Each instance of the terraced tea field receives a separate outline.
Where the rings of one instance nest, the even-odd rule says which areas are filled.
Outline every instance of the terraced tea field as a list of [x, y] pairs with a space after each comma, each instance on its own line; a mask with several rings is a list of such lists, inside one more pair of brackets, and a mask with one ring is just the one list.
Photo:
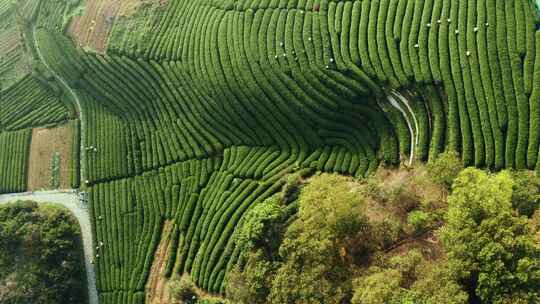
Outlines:
[[[83, 0], [87, 10], [66, 27], [67, 5], [64, 1], [36, 1], [37, 19], [29, 18], [25, 41], [33, 50], [37, 69], [0, 93], [0, 129], [0, 173], [0, 192], [24, 191], [31, 128], [79, 118], [80, 136], [73, 140], [74, 169], [81, 174], [81, 189], [89, 193], [94, 241], [105, 244], [95, 259], [100, 303], [145, 303], [150, 273], [156, 260], [165, 278], [188, 272], [197, 285], [210, 293], [224, 293], [228, 273], [241, 253], [234, 236], [246, 213], [280, 191], [288, 176], [294, 173], [333, 172], [361, 178], [374, 172], [378, 167], [429, 161], [444, 151], [459, 151], [464, 164], [495, 170], [515, 168], [540, 171], [540, 32], [534, 3], [529, 0], [379, 0], [335, 1], [323, 0], [291, 1], [169, 0], [134, 6], [129, 13], [113, 19], [119, 9], [108, 1]], [[161, 241], [169, 245], [166, 257], [154, 255]], [[73, 187], [79, 187], [78, 177], [74, 177]]]

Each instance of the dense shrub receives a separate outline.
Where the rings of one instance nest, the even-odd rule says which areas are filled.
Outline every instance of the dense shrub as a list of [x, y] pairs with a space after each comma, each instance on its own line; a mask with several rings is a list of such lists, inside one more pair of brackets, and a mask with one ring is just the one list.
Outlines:
[[195, 286], [188, 276], [182, 276], [181, 278], [172, 280], [168, 282], [169, 293], [175, 303], [182, 304], [188, 304], [193, 303], [191, 304], [197, 303], [197, 294], [195, 288]]

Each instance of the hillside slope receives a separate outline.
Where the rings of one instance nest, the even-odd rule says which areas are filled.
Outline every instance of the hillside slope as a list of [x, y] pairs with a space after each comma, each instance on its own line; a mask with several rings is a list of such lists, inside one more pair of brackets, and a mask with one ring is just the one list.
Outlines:
[[[444, 151], [459, 151], [464, 164], [498, 170], [503, 168], [540, 169], [540, 32], [536, 28], [534, 3], [529, 0], [375, 0], [347, 1], [207, 0], [131, 1], [115, 4], [105, 0], [78, 1], [38, 1], [36, 19], [24, 19], [33, 26], [43, 60], [74, 93], [62, 92], [80, 105], [82, 124], [83, 190], [90, 192], [95, 240], [107, 244], [97, 261], [97, 284], [102, 303], [145, 303], [145, 288], [160, 239], [172, 238], [165, 275], [188, 273], [201, 288], [213, 292], [224, 292], [227, 275], [241, 253], [233, 237], [246, 212], [281, 190], [289, 174], [316, 171], [335, 172], [360, 178], [374, 172], [381, 165], [396, 165], [412, 156], [414, 161], [428, 161]], [[70, 27], [70, 17], [80, 12], [87, 29], [77, 23]], [[96, 20], [86, 16], [108, 16]]]

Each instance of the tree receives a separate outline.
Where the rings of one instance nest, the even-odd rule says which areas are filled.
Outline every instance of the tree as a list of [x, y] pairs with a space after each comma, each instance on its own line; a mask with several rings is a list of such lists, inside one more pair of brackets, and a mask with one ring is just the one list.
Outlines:
[[405, 291], [401, 286], [402, 277], [400, 272], [394, 269], [386, 269], [384, 270], [377, 268], [370, 270], [374, 273], [359, 278], [356, 282], [357, 287], [352, 300], [352, 304], [377, 304], [382, 303], [395, 304], [400, 302], [404, 295]]
[[510, 299], [518, 298], [533, 302], [540, 301], [540, 249], [529, 232], [527, 219], [519, 216], [512, 208], [514, 181], [508, 172], [491, 175], [479, 170], [470, 168], [463, 171], [454, 182], [453, 191], [448, 200], [449, 206], [446, 218], [447, 223], [441, 233], [441, 237], [448, 256], [450, 270], [467, 285], [470, 291], [485, 303], [504, 303]]
[[241, 268], [237, 266], [228, 273], [228, 282], [226, 291], [227, 297], [235, 303], [250, 304], [265, 304], [270, 293], [271, 289], [272, 280], [275, 274], [276, 264], [268, 258], [262, 250], [258, 249], [247, 253], [245, 265]]
[[325, 174], [311, 180], [307, 186], [301, 190], [298, 218], [288, 228], [279, 250], [279, 255], [283, 262], [277, 270], [272, 282], [270, 297], [270, 303], [340, 303], [345, 299], [350, 298], [352, 290], [351, 282], [352, 272], [354, 264], [367, 262], [376, 245], [372, 238], [372, 228], [364, 212], [365, 205], [363, 195], [354, 188], [354, 183], [344, 177]]
[[[363, 195], [351, 179], [335, 175], [324, 174], [310, 180], [309, 184], [302, 189], [298, 202], [288, 206], [280, 205], [280, 201], [273, 198], [257, 206], [247, 215], [237, 236], [239, 245], [244, 251], [242, 263], [228, 274], [227, 297], [239, 303], [340, 303], [352, 296], [352, 275], [356, 264], [367, 263], [372, 252], [376, 249], [378, 242], [374, 240], [373, 230], [364, 212], [365, 207]], [[296, 216], [290, 216], [298, 208]]]

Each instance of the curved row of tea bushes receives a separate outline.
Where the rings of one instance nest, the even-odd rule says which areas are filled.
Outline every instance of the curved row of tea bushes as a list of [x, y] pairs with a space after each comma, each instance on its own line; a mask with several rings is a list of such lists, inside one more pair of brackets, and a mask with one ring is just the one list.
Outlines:
[[40, 5], [39, 11], [39, 15], [37, 20], [37, 24], [46, 28], [49, 30], [55, 30], [53, 31], [63, 32], [66, 15], [66, 9], [71, 5], [69, 1], [59, 0], [47, 0], [43, 1], [39, 0], [33, 0], [40, 3], [36, 5]]
[[[368, 0], [348, 2], [321, 1], [290, 3], [264, 2], [257, 1], [229, 7], [222, 1], [206, 1], [196, 4], [180, 1], [170, 5], [161, 19], [153, 20], [146, 30], [155, 30], [159, 33], [146, 41], [137, 41], [136, 37], [128, 36], [123, 41], [136, 44], [139, 51], [130, 55], [159, 60], [181, 60], [187, 64], [194, 63], [194, 68], [203, 67], [206, 59], [199, 57], [204, 44], [215, 43], [215, 50], [228, 50], [231, 57], [221, 57], [216, 67], [222, 67], [225, 80], [241, 72], [248, 66], [248, 73], [257, 76], [255, 66], [266, 64], [291, 76], [301, 89], [311, 92], [317, 90], [302, 81], [306, 74], [297, 72], [317, 67], [332, 78], [345, 74], [360, 81], [356, 94], [379, 94], [377, 87], [364, 77], [368, 75], [383, 87], [421, 89], [421, 84], [434, 84], [439, 87], [447, 107], [442, 118], [438, 107], [427, 110], [428, 120], [437, 121], [437, 131], [431, 130], [430, 134], [436, 133], [439, 141], [445, 128], [444, 147], [462, 152], [464, 163], [499, 169], [503, 167], [530, 167], [527, 161], [529, 136], [528, 109], [531, 105], [532, 78], [536, 45], [534, 37], [534, 24], [529, 1], [519, 1], [515, 3], [492, 0], [479, 0], [465, 2]], [[434, 157], [440, 148], [428, 150], [422, 147], [431, 146], [442, 147], [440, 142], [432, 144], [429, 139], [420, 144], [419, 159]], [[229, 44], [225, 38], [213, 36], [218, 32], [230, 32], [237, 43]], [[242, 68], [235, 72], [233, 59], [242, 52], [247, 53], [237, 59]], [[348, 79], [344, 85], [348, 90], [355, 88], [356, 84]], [[120, 54], [127, 49], [116, 45], [111, 51]], [[417, 109], [421, 123], [426, 116], [425, 110]], [[270, 81], [280, 78], [268, 73]], [[210, 73], [207, 67], [196, 72]], [[233, 98], [244, 98], [233, 93]], [[276, 82], [275, 88], [282, 91]]]
[[5, 130], [10, 131], [39, 126], [57, 124], [65, 122], [73, 116], [72, 111], [61, 98], [54, 95], [50, 90], [46, 88], [30, 75], [27, 75], [18, 82], [9, 88], [0, 92], [0, 130]]

